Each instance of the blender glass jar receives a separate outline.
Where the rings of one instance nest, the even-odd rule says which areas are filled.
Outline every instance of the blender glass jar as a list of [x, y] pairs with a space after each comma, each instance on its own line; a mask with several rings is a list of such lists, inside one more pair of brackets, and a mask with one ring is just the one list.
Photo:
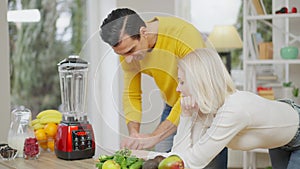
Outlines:
[[62, 105], [62, 111], [64, 115], [64, 121], [68, 121], [72, 119], [80, 121], [83, 120], [86, 115], [85, 108], [86, 93], [87, 87], [88, 66], [88, 62], [84, 61], [85, 60], [78, 58], [80, 57], [76, 55], [72, 55], [62, 61], [58, 64], [58, 68], [60, 80], [61, 95]]

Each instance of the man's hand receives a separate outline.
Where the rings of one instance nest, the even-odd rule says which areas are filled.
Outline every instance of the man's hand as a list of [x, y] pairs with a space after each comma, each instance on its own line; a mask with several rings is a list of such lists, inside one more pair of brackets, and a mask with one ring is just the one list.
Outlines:
[[121, 148], [126, 148], [136, 150], [146, 149], [151, 148], [159, 141], [159, 137], [158, 136], [154, 136], [150, 134], [145, 134], [135, 133], [133, 134], [132, 134], [128, 137], [123, 140], [122, 140], [121, 144]]
[[148, 149], [153, 147], [158, 143], [166, 138], [176, 131], [177, 127], [177, 126], [172, 123], [168, 120], [165, 120], [159, 125], [153, 133], [149, 134], [143, 134], [135, 132], [133, 132], [126, 138], [121, 141], [121, 148], [127, 148], [135, 150]]
[[193, 116], [191, 115], [195, 112], [198, 112], [199, 110], [198, 106], [194, 98], [190, 96], [185, 96], [187, 97], [181, 97], [181, 103], [182, 115], [187, 116]]

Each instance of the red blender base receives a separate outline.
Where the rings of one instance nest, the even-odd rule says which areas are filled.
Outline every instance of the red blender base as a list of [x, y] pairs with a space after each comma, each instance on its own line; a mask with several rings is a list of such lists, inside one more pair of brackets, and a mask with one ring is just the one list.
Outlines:
[[62, 159], [69, 160], [84, 159], [93, 157], [95, 153], [95, 146], [94, 135], [92, 127], [88, 122], [80, 123], [75, 121], [71, 122], [64, 122], [64, 121], [59, 124], [57, 133], [55, 141], [55, 153], [57, 157]]

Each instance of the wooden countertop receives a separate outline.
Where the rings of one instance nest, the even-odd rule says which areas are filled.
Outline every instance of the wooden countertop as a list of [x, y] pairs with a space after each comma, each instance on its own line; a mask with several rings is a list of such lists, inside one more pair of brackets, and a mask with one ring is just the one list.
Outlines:
[[26, 160], [22, 158], [16, 158], [13, 160], [1, 160], [0, 158], [0, 169], [96, 169], [95, 165], [96, 165], [97, 161], [93, 158], [80, 160], [64, 160], [57, 158], [54, 152], [41, 152], [38, 159], [34, 160]]

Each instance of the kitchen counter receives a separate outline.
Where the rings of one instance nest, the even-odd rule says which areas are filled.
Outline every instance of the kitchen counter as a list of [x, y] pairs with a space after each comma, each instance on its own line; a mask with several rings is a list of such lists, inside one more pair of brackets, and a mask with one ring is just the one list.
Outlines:
[[26, 160], [22, 158], [16, 158], [13, 160], [8, 160], [10, 161], [4, 160], [0, 160], [0, 169], [51, 169], [96, 169], [95, 165], [97, 163], [96, 159], [90, 158], [91, 159], [75, 160], [63, 160], [56, 157], [54, 152], [41, 152], [38, 159], [34, 160]]

